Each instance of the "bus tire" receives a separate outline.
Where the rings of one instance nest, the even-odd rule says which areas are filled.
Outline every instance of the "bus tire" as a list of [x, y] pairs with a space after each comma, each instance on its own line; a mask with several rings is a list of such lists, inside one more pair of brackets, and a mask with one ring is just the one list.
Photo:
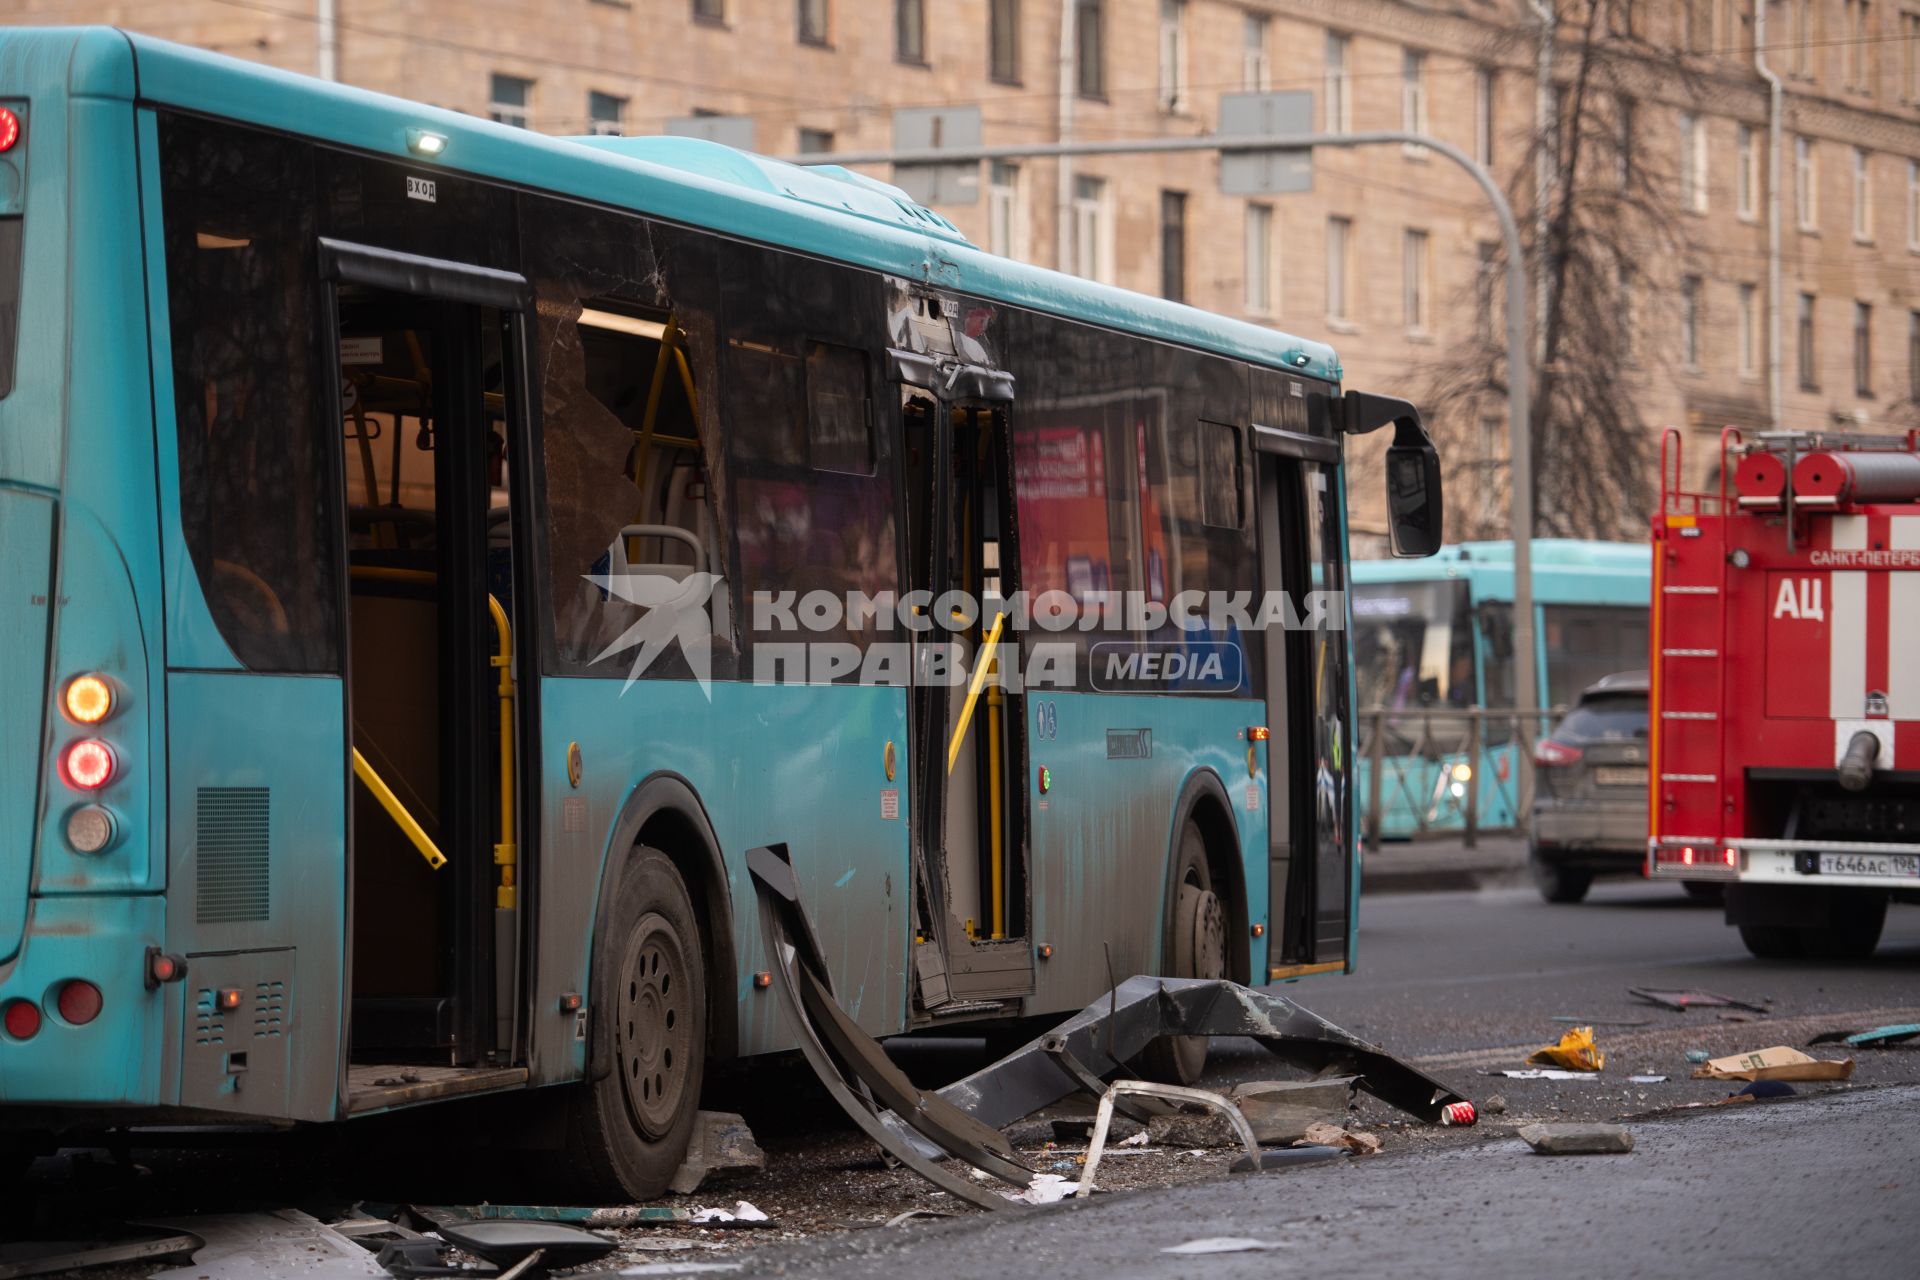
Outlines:
[[1551, 904], [1575, 904], [1581, 902], [1590, 890], [1594, 876], [1592, 869], [1573, 867], [1554, 862], [1542, 856], [1537, 846], [1530, 845], [1528, 863], [1532, 879], [1543, 900]]
[[577, 1086], [569, 1130], [572, 1161], [595, 1198], [613, 1202], [649, 1201], [661, 1195], [684, 1160], [697, 1117], [707, 1047], [707, 980], [698, 919], [681, 874], [665, 854], [647, 846], [635, 847], [594, 952], [595, 981], [589, 1033], [595, 1045], [606, 1044], [610, 1070]]
[[[1164, 977], [1227, 978], [1226, 908], [1214, 888], [1203, 833], [1191, 816], [1183, 825], [1165, 923], [1166, 952], [1161, 966]], [[1161, 1037], [1147, 1046], [1136, 1065], [1146, 1079], [1191, 1086], [1203, 1076], [1211, 1038], [1203, 1036]]]

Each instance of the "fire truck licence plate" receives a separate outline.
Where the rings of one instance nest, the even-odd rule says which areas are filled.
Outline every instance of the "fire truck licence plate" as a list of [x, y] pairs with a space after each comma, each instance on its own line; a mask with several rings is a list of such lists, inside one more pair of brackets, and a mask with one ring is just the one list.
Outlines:
[[1615, 767], [1595, 766], [1594, 779], [1597, 785], [1608, 786], [1646, 786], [1648, 781], [1648, 770], [1644, 767]]
[[1920, 855], [1832, 853], [1823, 851], [1819, 858], [1820, 873], [1825, 874], [1920, 878]]

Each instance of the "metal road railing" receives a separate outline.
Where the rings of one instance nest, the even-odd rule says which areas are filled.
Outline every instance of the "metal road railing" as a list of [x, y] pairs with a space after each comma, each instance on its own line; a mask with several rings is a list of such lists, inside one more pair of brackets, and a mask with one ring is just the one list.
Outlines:
[[1525, 832], [1530, 820], [1534, 786], [1532, 747], [1557, 718], [1557, 711], [1439, 707], [1401, 708], [1371, 707], [1356, 714], [1355, 784], [1361, 829], [1371, 847], [1383, 839], [1458, 838], [1471, 848], [1480, 832]]

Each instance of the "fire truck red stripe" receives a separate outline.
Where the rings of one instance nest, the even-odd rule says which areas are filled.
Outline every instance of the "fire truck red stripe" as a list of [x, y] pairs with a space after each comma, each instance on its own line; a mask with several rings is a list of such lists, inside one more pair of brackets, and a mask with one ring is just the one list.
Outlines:
[[[1920, 569], [1903, 569], [1890, 572], [1887, 640], [1889, 652], [1887, 689], [1891, 716], [1896, 720], [1920, 721], [1920, 663], [1912, 659], [1912, 648], [1920, 634]], [[1895, 550], [1920, 550], [1920, 516], [1897, 516], [1890, 519], [1889, 548]], [[1903, 660], [1895, 662], [1892, 657], [1893, 652], [1902, 652]]]

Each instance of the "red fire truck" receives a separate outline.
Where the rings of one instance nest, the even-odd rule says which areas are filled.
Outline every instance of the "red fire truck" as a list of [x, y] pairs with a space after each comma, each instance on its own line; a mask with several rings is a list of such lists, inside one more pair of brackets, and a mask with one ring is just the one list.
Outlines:
[[1681, 436], [1670, 430], [1662, 442], [1662, 497], [1653, 524], [1650, 783], [1648, 873], [1652, 878], [1724, 882], [1726, 916], [1753, 955], [1776, 958], [1865, 956], [1876, 946], [1890, 900], [1920, 901], [1920, 435], [1766, 433], [1748, 441], [1732, 428], [1722, 433], [1717, 495], [1682, 488]]

